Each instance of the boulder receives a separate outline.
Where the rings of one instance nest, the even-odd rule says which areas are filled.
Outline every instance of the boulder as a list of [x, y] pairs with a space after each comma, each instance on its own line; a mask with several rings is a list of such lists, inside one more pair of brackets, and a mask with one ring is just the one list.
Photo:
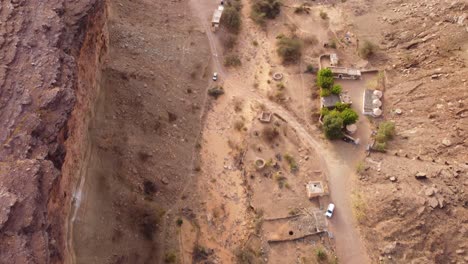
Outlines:
[[434, 197], [430, 197], [432, 198], [429, 198], [428, 203], [431, 208], [435, 209], [439, 204], [438, 200]]
[[396, 182], [397, 180], [397, 178], [393, 176], [389, 178], [391, 182]]
[[430, 197], [430, 196], [434, 195], [435, 191], [435, 189], [433, 188], [429, 188], [425, 190], [425, 195]]
[[397, 243], [395, 240], [394, 242], [387, 244], [383, 249], [383, 253], [386, 254], [390, 254], [394, 253], [396, 249]]
[[452, 145], [450, 144], [452, 144], [450, 140], [445, 138], [445, 139], [442, 140], [442, 144], [448, 147]]
[[427, 174], [424, 172], [420, 172], [416, 173], [415, 177], [417, 178], [415, 179], [427, 179]]

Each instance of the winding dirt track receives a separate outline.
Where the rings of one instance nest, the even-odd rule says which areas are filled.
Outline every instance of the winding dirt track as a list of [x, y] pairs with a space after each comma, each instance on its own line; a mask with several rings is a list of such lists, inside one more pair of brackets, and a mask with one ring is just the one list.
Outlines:
[[229, 79], [229, 75], [223, 68], [217, 51], [222, 50], [206, 20], [210, 16], [209, 9], [201, 7], [210, 5], [203, 2], [208, 0], [192, 0], [194, 10], [200, 18], [203, 25], [211, 47], [214, 70], [220, 74], [220, 78], [225, 80], [225, 85], [232, 95], [239, 98], [244, 98], [264, 104], [267, 108], [286, 119], [288, 123], [296, 132], [301, 141], [310, 148], [311, 148], [322, 155], [318, 157], [327, 172], [331, 199], [337, 208], [334, 216], [331, 220], [331, 230], [336, 240], [336, 248], [339, 259], [342, 263], [353, 264], [360, 264], [371, 263], [354, 223], [350, 200], [351, 190], [348, 188], [351, 182], [350, 177], [354, 170], [350, 164], [345, 160], [338, 158], [337, 155], [325, 146], [326, 142], [316, 140], [307, 130], [313, 131], [318, 133], [317, 129], [311, 127], [307, 124], [302, 124], [289, 112], [279, 105], [248, 89], [240, 89], [246, 86], [242, 83], [236, 83], [238, 80]]

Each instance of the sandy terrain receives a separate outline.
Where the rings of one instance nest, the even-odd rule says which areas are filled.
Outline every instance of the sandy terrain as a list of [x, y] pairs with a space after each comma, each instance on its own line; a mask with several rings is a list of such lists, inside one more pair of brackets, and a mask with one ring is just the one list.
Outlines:
[[[224, 48], [229, 34], [223, 26], [216, 32], [211, 31], [210, 19], [219, 2], [210, 0], [144, 1], [40, 1], [4, 0], [0, 5], [0, 263], [337, 263], [468, 263], [467, 159], [467, 119], [468, 1], [411, 0], [282, 1], [281, 14], [261, 28], [249, 18], [252, 0], [242, 0], [242, 26], [232, 51]], [[356, 137], [362, 142], [357, 146], [340, 141], [325, 140], [318, 121], [319, 98], [314, 75], [306, 72], [307, 66], [320, 67], [319, 55], [337, 53], [343, 66], [377, 70], [357, 81], [338, 80], [352, 100], [354, 109], [361, 113], [363, 89], [377, 87], [384, 91], [382, 119], [360, 116]], [[281, 34], [296, 37], [304, 41], [301, 58], [297, 63], [283, 64], [276, 51], [277, 36]], [[382, 121], [394, 121], [397, 131], [384, 153], [373, 152], [367, 157], [364, 150]], [[327, 192], [319, 198], [307, 199], [305, 184], [311, 181], [322, 181]], [[367, 39], [376, 45], [374, 54], [368, 60], [359, 57], [359, 49]], [[225, 68], [223, 59], [232, 54], [238, 55], [243, 65], [237, 68]], [[223, 86], [225, 93], [216, 100], [206, 94], [215, 84]], [[336, 203], [336, 212], [330, 220], [322, 215], [329, 202]], [[271, 123], [262, 123], [257, 119], [262, 111], [274, 113]], [[295, 8], [308, 2], [307, 12], [295, 13]], [[283, 73], [283, 80], [273, 81], [273, 73]], [[210, 79], [214, 70], [220, 74], [216, 83]], [[322, 250], [328, 256], [321, 262], [317, 250]], [[258, 158], [265, 161], [265, 167], [257, 167]], [[344, 34], [350, 35], [350, 43], [345, 43]], [[334, 42], [337, 48], [322, 46]]]

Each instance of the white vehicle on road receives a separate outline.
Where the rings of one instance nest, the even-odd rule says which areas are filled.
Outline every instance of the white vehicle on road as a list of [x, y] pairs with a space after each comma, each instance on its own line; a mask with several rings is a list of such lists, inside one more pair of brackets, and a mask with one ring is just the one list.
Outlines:
[[325, 214], [326, 217], [331, 218], [333, 214], [335, 207], [336, 206], [332, 203], [331, 202], [328, 206], [327, 210]]
[[216, 72], [214, 72], [213, 77], [212, 76], [213, 81], [217, 81], [218, 77], [218, 73]]

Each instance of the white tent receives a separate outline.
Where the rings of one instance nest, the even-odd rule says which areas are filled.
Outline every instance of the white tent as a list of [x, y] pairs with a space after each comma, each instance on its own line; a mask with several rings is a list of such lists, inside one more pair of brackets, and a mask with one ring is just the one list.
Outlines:
[[373, 95], [379, 99], [382, 97], [383, 93], [381, 91], [377, 90], [376, 89], [373, 93]]
[[346, 126], [346, 130], [351, 134], [354, 134], [357, 130], [357, 126], [355, 124], [351, 124]]
[[374, 99], [373, 102], [373, 106], [376, 108], [378, 108], [382, 106], [382, 102], [378, 99]]
[[373, 111], [373, 115], [377, 117], [381, 116], [382, 114], [382, 110], [379, 108], [374, 108]]

